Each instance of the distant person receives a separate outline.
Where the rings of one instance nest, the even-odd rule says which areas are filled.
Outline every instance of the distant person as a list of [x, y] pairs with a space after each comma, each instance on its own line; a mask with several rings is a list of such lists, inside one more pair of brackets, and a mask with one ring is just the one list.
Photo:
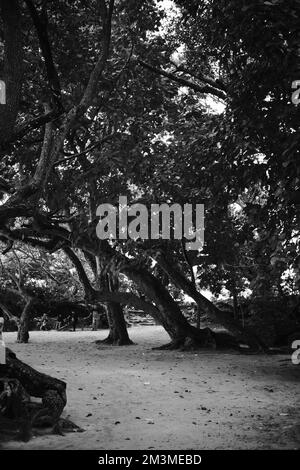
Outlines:
[[57, 318], [56, 324], [55, 327], [57, 330], [61, 329], [61, 328], [63, 325], [64, 318], [62, 314], [59, 314]]
[[41, 323], [40, 330], [42, 331], [46, 331], [48, 328], [48, 318], [47, 314], [43, 314], [43, 316], [41, 318]]
[[76, 331], [76, 329], [78, 322], [78, 313], [76, 312], [72, 312], [71, 317], [71, 323], [73, 331]]

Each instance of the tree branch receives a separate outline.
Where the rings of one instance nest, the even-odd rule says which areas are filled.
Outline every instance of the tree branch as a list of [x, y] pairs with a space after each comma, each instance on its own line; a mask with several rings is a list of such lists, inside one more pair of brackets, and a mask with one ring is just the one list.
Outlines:
[[78, 158], [84, 155], [101, 146], [112, 138], [114, 134], [110, 134], [98, 142], [89, 146], [88, 148], [83, 151], [59, 160], [55, 162], [53, 166], [58, 166], [56, 165], [62, 164], [73, 159]]
[[38, 12], [32, 0], [25, 0], [34, 24], [38, 36], [40, 48], [45, 62], [47, 77], [51, 92], [53, 101], [54, 109], [55, 107], [57, 111], [62, 112], [63, 108], [61, 100], [61, 88], [59, 79], [58, 75], [53, 59], [52, 52], [48, 36], [48, 21], [46, 8], [46, 4], [43, 4], [41, 16]]
[[184, 66], [180, 65], [178, 66], [174, 61], [170, 60], [171, 64], [176, 68], [176, 71], [185, 73], [185, 74], [189, 75], [202, 82], [206, 83], [214, 88], [221, 90], [226, 93], [226, 86], [219, 80], [214, 80], [201, 73], [198, 72], [197, 74], [188, 70]]
[[18, 111], [23, 74], [23, 51], [22, 38], [21, 15], [18, 0], [1, 0], [0, 5], [1, 22], [3, 25], [4, 49], [3, 64], [4, 65], [1, 76], [6, 85], [6, 104], [0, 104], [0, 141], [1, 145], [12, 135]]
[[163, 76], [173, 81], [178, 83], [182, 86], [187, 87], [197, 92], [205, 94], [208, 93], [213, 95], [225, 101], [227, 96], [225, 92], [207, 84], [203, 85], [196, 84], [196, 83], [181, 77], [176, 76], [174, 73], [168, 72], [156, 67], [150, 65], [142, 60], [138, 60], [138, 63], [145, 68], [155, 73]]

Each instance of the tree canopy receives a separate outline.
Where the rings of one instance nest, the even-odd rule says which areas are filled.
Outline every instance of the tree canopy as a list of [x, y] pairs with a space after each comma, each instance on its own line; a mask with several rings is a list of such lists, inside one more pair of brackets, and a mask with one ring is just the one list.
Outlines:
[[[263, 296], [299, 296], [299, 223], [300, 183], [299, 150], [299, 106], [292, 104], [292, 82], [300, 78], [299, 61], [299, 2], [295, 0], [208, 0], [174, 1], [169, 7], [161, 1], [83, 0], [70, 1], [2, 0], [0, 30], [3, 45], [0, 50], [0, 77], [6, 84], [8, 104], [0, 105], [0, 167], [1, 175], [0, 232], [6, 271], [10, 273], [15, 246], [51, 257], [54, 264], [60, 255], [74, 263], [82, 289], [82, 298], [107, 303], [112, 326], [125, 304], [144, 309], [165, 327], [175, 347], [189, 339], [202, 345], [212, 340], [208, 333], [193, 327], [188, 321], [176, 299], [175, 290], [192, 297], [201, 311], [241, 336], [248, 335], [236, 319], [229, 319], [200, 292], [206, 288], [217, 296], [225, 287], [235, 302], [248, 291], [254, 299]], [[205, 245], [201, 253], [185, 252], [183, 240], [99, 240], [96, 235], [97, 207], [102, 203], [117, 204], [120, 195], [127, 196], [129, 205], [138, 202], [148, 205], [155, 203], [205, 204]], [[128, 279], [129, 291], [119, 282], [123, 275]], [[27, 265], [25, 274], [34, 279], [31, 265]], [[124, 323], [117, 336], [124, 334]]]

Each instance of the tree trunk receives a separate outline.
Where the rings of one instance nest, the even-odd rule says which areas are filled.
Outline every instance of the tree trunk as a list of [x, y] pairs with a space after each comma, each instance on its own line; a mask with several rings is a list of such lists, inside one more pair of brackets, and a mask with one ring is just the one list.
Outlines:
[[133, 344], [129, 337], [125, 320], [122, 307], [119, 303], [110, 303], [107, 307], [107, 317], [110, 331], [108, 336], [103, 342], [107, 344], [122, 345], [129, 345]]
[[200, 329], [201, 321], [201, 310], [199, 306], [200, 305], [197, 305], [196, 316], [196, 328], [199, 329]]
[[[133, 344], [129, 337], [123, 311], [123, 307], [120, 303], [112, 302], [107, 302], [106, 308], [107, 318], [109, 326], [109, 335], [103, 342], [107, 344], [122, 345], [129, 345]], [[110, 274], [105, 274], [104, 276], [100, 276], [101, 280], [100, 281], [101, 286], [110, 292], [114, 292], [118, 290], [119, 284], [117, 278]]]
[[23, 68], [22, 29], [21, 24], [21, 18], [19, 4], [18, 0], [2, 0], [0, 7], [1, 18], [3, 22], [4, 48], [4, 68], [1, 74], [6, 86], [6, 104], [0, 104], [0, 145], [8, 141], [14, 129], [15, 122], [17, 115], [22, 82]]
[[33, 301], [34, 300], [30, 299], [28, 300], [27, 300], [26, 304], [22, 312], [18, 325], [17, 342], [20, 343], [28, 343], [29, 339], [29, 322], [31, 309]]
[[157, 260], [161, 266], [169, 276], [176, 286], [182, 289], [187, 294], [194, 299], [197, 304], [199, 309], [211, 320], [216, 324], [223, 326], [227, 330], [236, 338], [238, 342], [245, 343], [255, 350], [265, 349], [266, 347], [256, 335], [250, 331], [244, 328], [236, 320], [228, 318], [228, 316], [220, 311], [217, 307], [198, 291], [195, 287], [178, 269], [174, 268], [170, 262], [161, 253], [157, 255]]
[[171, 339], [171, 343], [161, 348], [174, 349], [184, 347], [215, 346], [215, 341], [209, 329], [200, 330], [190, 325], [182, 313], [178, 305], [169, 293], [159, 281], [150, 273], [142, 268], [138, 267], [129, 266], [122, 269], [122, 272], [135, 282], [138, 287], [144, 292], [146, 296], [154, 302], [158, 311], [157, 321], [165, 328]]
[[[110, 330], [108, 337], [103, 342], [108, 344], [121, 345], [128, 345], [133, 344], [128, 335], [126, 323], [124, 318], [123, 309], [120, 303], [112, 302], [106, 302], [106, 308], [107, 318]], [[104, 289], [109, 292], [113, 292], [118, 290], [118, 279], [114, 276], [108, 273], [103, 274], [104, 264], [102, 264], [98, 257], [92, 255], [84, 252], [85, 257], [92, 268], [95, 277], [95, 281], [98, 289]], [[68, 247], [64, 247], [64, 251], [73, 263], [77, 270], [78, 276], [84, 288], [86, 300], [93, 301], [97, 298], [97, 291], [92, 286], [88, 278], [84, 268], [80, 260], [73, 250]]]
[[[212, 303], [196, 290], [195, 286], [179, 272], [173, 269], [159, 257], [159, 262], [163, 268], [177, 285], [195, 300], [201, 309], [220, 324], [221, 319], [223, 324], [232, 325], [231, 331], [235, 329], [237, 340], [232, 336], [224, 334], [220, 335], [213, 332], [208, 328], [198, 329], [189, 324], [189, 323], [182, 313], [178, 305], [169, 293], [159, 281], [150, 272], [145, 269], [136, 261], [130, 260], [125, 256], [113, 249], [107, 242], [96, 239], [92, 241], [84, 237], [77, 236], [76, 241], [76, 245], [81, 249], [89, 252], [95, 256], [101, 258], [102, 265], [111, 264], [111, 268], [115, 264], [115, 270], [124, 274], [135, 283], [151, 302], [146, 302], [149, 311], [155, 320], [163, 326], [171, 338], [171, 343], [165, 347], [176, 348], [184, 347], [188, 344], [191, 347], [224, 346], [225, 341], [228, 346], [239, 346], [237, 341], [245, 342], [255, 349], [261, 349], [261, 344], [253, 335], [242, 333], [242, 328], [233, 321], [230, 322]], [[98, 295], [98, 300], [105, 297], [105, 293], [101, 297], [101, 290]], [[119, 299], [119, 302], [126, 303], [125, 297], [123, 293], [117, 298], [124, 296], [124, 302]], [[111, 263], [113, 258], [114, 264]]]
[[238, 304], [237, 291], [235, 285], [232, 289], [233, 307], [233, 316], [235, 320], [238, 320]]
[[58, 425], [61, 414], [67, 402], [66, 391], [66, 383], [58, 379], [37, 371], [28, 365], [19, 360], [10, 348], [6, 348], [6, 365], [0, 365], [0, 379], [13, 379], [15, 384], [20, 383], [24, 392], [29, 396], [41, 398], [42, 404], [32, 403], [25, 404], [25, 409], [21, 410], [11, 410], [17, 413], [18, 418], [24, 418], [28, 425], [29, 430], [31, 426], [38, 425]]
[[[181, 244], [184, 257], [185, 260], [188, 266], [190, 273], [191, 281], [195, 289], [196, 290], [197, 290], [197, 286], [195, 277], [192, 264], [191, 263], [189, 259], [184, 240], [183, 239]], [[201, 309], [199, 303], [197, 303], [196, 314], [196, 328], [200, 329], [201, 323]]]

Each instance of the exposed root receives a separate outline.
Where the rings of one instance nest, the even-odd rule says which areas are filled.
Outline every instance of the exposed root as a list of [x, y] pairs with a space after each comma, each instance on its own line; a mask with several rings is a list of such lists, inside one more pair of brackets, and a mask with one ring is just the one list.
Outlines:
[[[38, 427], [51, 428], [53, 432], [63, 435], [63, 430], [69, 430], [82, 432], [83, 430], [70, 421], [60, 418], [67, 402], [66, 393], [66, 383], [60, 380], [37, 371], [28, 365], [19, 360], [12, 351], [6, 348], [6, 365], [0, 365], [0, 422], [1, 426], [0, 439], [20, 439], [24, 441], [29, 440], [33, 433], [33, 430]], [[41, 403], [31, 402], [30, 396], [41, 398]]]
[[82, 428], [81, 428], [74, 423], [68, 419], [64, 418], [60, 418], [54, 426], [53, 425], [52, 432], [54, 434], [58, 434], [63, 436], [64, 435], [64, 431], [67, 432], [84, 432], [86, 431]]
[[157, 347], [151, 349], [156, 350], [174, 350], [191, 351], [203, 349], [233, 349], [243, 354], [255, 354], [265, 352], [259, 345], [247, 344], [230, 334], [225, 332], [219, 332], [217, 333], [208, 328], [198, 330], [194, 329], [186, 336], [174, 340], [167, 344]]
[[161, 346], [157, 347], [153, 347], [152, 350], [173, 350], [180, 349], [180, 348], [182, 345], [183, 344], [181, 340], [177, 340], [179, 341], [171, 341], [171, 342]]
[[95, 341], [95, 344], [99, 346], [102, 345], [121, 346], [125, 346], [134, 345], [135, 343], [129, 339], [115, 339], [110, 336], [109, 336], [103, 340], [99, 340]]
[[95, 343], [97, 345], [113, 345], [114, 343], [113, 337], [109, 336], [103, 340], [96, 340]]

